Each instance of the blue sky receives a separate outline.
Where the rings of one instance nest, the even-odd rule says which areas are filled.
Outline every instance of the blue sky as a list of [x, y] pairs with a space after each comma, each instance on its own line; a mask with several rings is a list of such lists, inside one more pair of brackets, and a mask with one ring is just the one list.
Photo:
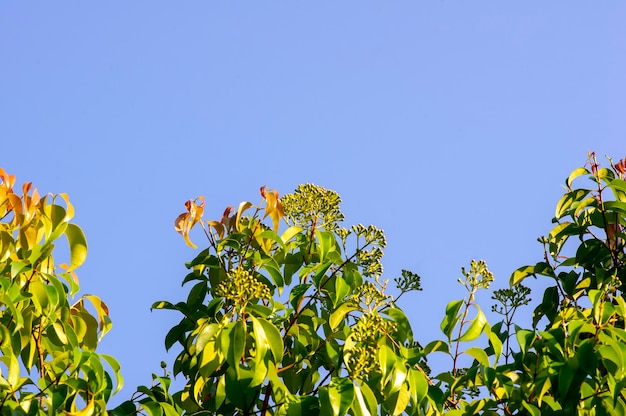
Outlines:
[[[35, 4], [12, 1], [0, 2], [0, 166], [17, 176], [18, 182], [31, 181], [43, 192], [67, 192], [76, 209], [76, 221], [88, 235], [89, 257], [79, 273], [83, 293], [96, 293], [108, 303], [115, 326], [101, 343], [101, 350], [120, 359], [127, 386], [116, 400], [129, 398], [136, 385], [149, 383], [161, 360], [174, 358], [164, 352], [163, 337], [180, 316], [163, 311], [149, 312], [155, 300], [182, 300], [186, 293], [179, 285], [186, 272], [183, 264], [196, 255], [173, 230], [173, 222], [187, 199], [206, 195], [208, 218], [220, 217], [224, 208], [244, 200], [258, 201], [258, 187], [265, 185], [288, 194], [300, 183], [311, 182], [340, 192], [347, 224], [374, 224], [386, 231], [385, 275], [392, 280], [404, 267], [421, 275], [424, 291], [402, 300], [420, 341], [435, 340], [446, 303], [465, 294], [455, 280], [472, 258], [484, 258], [496, 276], [495, 288], [504, 287], [513, 269], [540, 260], [543, 251], [535, 238], [548, 232], [565, 177], [585, 160], [588, 149], [620, 159], [626, 156], [626, 27], [624, 2], [521, 2], [399, 1], [387, 2], [166, 2], [152, 1], [85, 3], [60, 1]], [[479, 298], [486, 310], [491, 304], [488, 293]]]

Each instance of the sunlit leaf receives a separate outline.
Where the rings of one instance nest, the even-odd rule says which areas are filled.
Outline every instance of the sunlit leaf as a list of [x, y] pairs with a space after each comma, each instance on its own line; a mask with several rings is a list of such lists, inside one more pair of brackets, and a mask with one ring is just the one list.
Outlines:
[[221, 331], [219, 335], [220, 344], [222, 349], [226, 354], [226, 359], [230, 366], [236, 369], [239, 367], [239, 363], [243, 356], [245, 345], [246, 330], [245, 325], [242, 321], [237, 321], [231, 324], [230, 324]]
[[414, 368], [410, 368], [408, 373], [408, 377], [410, 389], [411, 397], [414, 401], [414, 404], [418, 404], [426, 397], [428, 390], [428, 382], [424, 374], [418, 370]]
[[521, 267], [514, 272], [513, 273], [510, 278], [510, 283], [512, 286], [521, 283], [523, 279], [529, 276], [537, 274], [542, 275], [554, 277], [554, 271], [550, 265], [544, 262], [540, 262], [535, 265], [531, 266], [525, 266]]
[[344, 303], [331, 314], [329, 320], [330, 329], [334, 330], [342, 323], [346, 315], [357, 308], [351, 303]]
[[63, 413], [69, 416], [90, 416], [94, 415], [95, 409], [95, 405], [93, 396], [91, 396], [87, 404], [83, 409], [78, 411], [72, 412], [63, 411]]
[[316, 233], [319, 242], [320, 254], [320, 260], [321, 262], [325, 261], [328, 255], [331, 251], [335, 250], [337, 244], [333, 233], [327, 231], [323, 231], [317, 230]]
[[591, 173], [585, 168], [581, 167], [574, 170], [569, 176], [566, 181], [566, 185], [570, 190], [571, 188], [572, 182], [578, 177], [582, 175], [587, 175]]
[[329, 385], [321, 388], [319, 392], [321, 409], [323, 414], [338, 416], [342, 416], [346, 414], [350, 407], [354, 399], [355, 391], [353, 383], [349, 379], [333, 377]]
[[585, 189], [578, 189], [567, 193], [561, 198], [557, 204], [555, 215], [556, 218], [559, 219], [566, 215], [572, 206], [574, 202], [582, 201], [584, 198], [590, 191]]
[[484, 328], [487, 323], [486, 317], [478, 305], [474, 305], [477, 311], [476, 315], [471, 321], [470, 325], [461, 336], [457, 341], [466, 342], [474, 340], [479, 337], [482, 333]]
[[283, 355], [283, 341], [280, 332], [277, 327], [267, 320], [262, 318], [254, 319], [253, 322], [258, 322], [262, 327], [264, 332], [273, 356], [274, 362], [279, 363], [281, 362]]
[[403, 384], [400, 389], [385, 400], [385, 405], [390, 411], [392, 416], [396, 416], [402, 414], [406, 408], [409, 403], [410, 399], [410, 393], [407, 387]]
[[87, 254], [87, 244], [85, 236], [81, 228], [74, 224], [69, 223], [67, 226], [65, 233], [69, 243], [70, 249], [70, 260], [69, 271], [73, 270], [80, 266], [85, 261]]
[[191, 241], [189, 238], [189, 233], [195, 224], [201, 220], [203, 215], [205, 203], [203, 196], [200, 196], [194, 200], [188, 200], [185, 204], [187, 211], [177, 217], [174, 224], [175, 230], [183, 236], [187, 245], [193, 248], [198, 248]]
[[435, 340], [427, 344], [424, 348], [424, 354], [428, 354], [432, 352], [438, 352], [449, 353], [449, 346], [446, 342], [439, 340]]
[[484, 349], [483, 349], [479, 347], [470, 347], [464, 352], [467, 354], [471, 356], [478, 361], [479, 364], [486, 367], [490, 366], [488, 357]]
[[449, 302], [446, 308], [445, 315], [440, 325], [442, 331], [448, 338], [452, 339], [452, 333], [456, 325], [460, 318], [459, 313], [460, 309], [463, 304], [463, 300], [457, 300]]
[[400, 341], [404, 342], [413, 343], [413, 334], [409, 320], [404, 312], [400, 308], [392, 307], [382, 312], [392, 318], [392, 320], [396, 323], [398, 330], [398, 336]]
[[244, 201], [239, 204], [236, 216], [236, 229], [238, 230], [242, 229], [240, 227], [240, 221], [243, 214], [246, 210], [253, 206], [253, 204], [249, 202], [245, 201]]

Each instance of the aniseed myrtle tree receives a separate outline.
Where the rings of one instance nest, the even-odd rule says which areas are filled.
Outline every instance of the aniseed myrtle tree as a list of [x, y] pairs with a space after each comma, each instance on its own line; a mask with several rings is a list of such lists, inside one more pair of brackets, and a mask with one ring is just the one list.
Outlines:
[[[382, 231], [373, 226], [343, 226], [339, 194], [309, 183], [282, 197], [275, 191], [261, 187], [259, 203], [243, 202], [236, 207], [227, 207], [220, 219], [204, 220], [205, 198], [189, 200], [174, 226], [190, 247], [202, 239], [203, 247], [189, 264], [182, 284], [190, 288], [185, 301], [157, 301], [152, 308], [176, 311], [182, 318], [166, 335], [165, 348], [179, 351], [173, 364], [162, 363], [163, 374], [153, 374], [152, 386], [140, 386], [131, 398], [110, 411], [106, 409], [110, 397], [122, 386], [118, 363], [111, 357], [95, 352], [99, 338], [110, 329], [108, 308], [94, 295], [78, 296], [78, 282], [74, 270], [85, 260], [86, 240], [79, 227], [70, 222], [74, 212], [66, 194], [40, 196], [30, 183], [23, 186], [21, 196], [13, 191], [15, 177], [0, 171], [0, 414], [21, 415], [272, 415], [572, 415], [626, 415], [626, 310], [625, 291], [626, 161], [599, 163], [591, 152], [586, 165], [573, 171], [565, 182], [566, 192], [557, 204], [552, 232], [538, 240], [544, 246], [540, 261], [512, 272], [508, 288], [493, 292], [492, 323], [476, 300], [476, 292], [489, 289], [494, 278], [484, 261], [471, 261], [458, 280], [467, 291], [465, 298], [450, 301], [442, 312], [440, 340], [423, 340], [397, 303], [399, 297], [421, 289], [419, 276], [405, 269], [393, 283], [383, 276], [381, 260], [386, 243]], [[530, 302], [530, 289], [522, 284], [531, 276], [549, 281], [531, 317], [520, 319], [521, 307]], [[65, 235], [70, 251], [65, 265], [53, 258], [55, 243]], [[427, 363], [435, 359], [445, 370], [435, 374]], [[181, 388], [172, 388], [173, 376], [183, 381]]]
[[[301, 185], [294, 193], [279, 198], [277, 192], [261, 188], [261, 205], [243, 202], [236, 208], [228, 207], [220, 220], [203, 220], [204, 199], [187, 201], [187, 211], [176, 219], [176, 228], [191, 246], [190, 231], [195, 227], [202, 229], [207, 246], [187, 265], [190, 271], [182, 283], [191, 286], [186, 302], [155, 302], [154, 308], [175, 310], [183, 314], [180, 322], [166, 335], [166, 348], [178, 345], [181, 351], [170, 371], [187, 381], [182, 391], [169, 392], [169, 373], [154, 377], [154, 386], [141, 388], [142, 395], [124, 404], [128, 411], [138, 409], [146, 414], [267, 415], [436, 415], [514, 415], [625, 414], [626, 360], [624, 243], [626, 219], [626, 163], [622, 160], [602, 168], [592, 153], [586, 166], [575, 170], [566, 181], [566, 192], [557, 205], [553, 230], [539, 241], [544, 245], [543, 259], [535, 265], [522, 267], [511, 274], [510, 288], [494, 291], [492, 310], [503, 318], [491, 326], [475, 297], [476, 291], [488, 289], [494, 278], [483, 261], [472, 261], [468, 269], [463, 268], [459, 281], [467, 290], [466, 298], [448, 302], [441, 324], [442, 339], [431, 341], [416, 339], [406, 316], [387, 292], [389, 281], [382, 277], [381, 257], [385, 242], [383, 232], [372, 226], [343, 227], [338, 194], [313, 185]], [[520, 307], [528, 303], [530, 290], [521, 283], [531, 275], [551, 280], [532, 316], [532, 328], [521, 328], [513, 318]], [[420, 289], [418, 276], [405, 270], [395, 282], [401, 294]], [[450, 369], [433, 375], [426, 362], [435, 354], [448, 360]], [[574, 187], [583, 177], [588, 183]]]
[[[66, 194], [40, 196], [31, 183], [24, 183], [20, 194], [14, 190], [15, 178], [0, 168], [0, 415], [53, 415], [62, 414], [80, 416], [106, 413], [106, 405], [112, 394], [122, 387], [118, 362], [110, 356], [95, 353], [99, 340], [111, 327], [107, 306], [96, 295], [85, 295], [75, 299], [80, 287], [75, 269], [83, 263], [87, 252], [86, 240], [81, 229], [72, 222], [73, 208]], [[69, 247], [69, 257], [64, 264], [54, 258], [55, 246], [65, 236]]]

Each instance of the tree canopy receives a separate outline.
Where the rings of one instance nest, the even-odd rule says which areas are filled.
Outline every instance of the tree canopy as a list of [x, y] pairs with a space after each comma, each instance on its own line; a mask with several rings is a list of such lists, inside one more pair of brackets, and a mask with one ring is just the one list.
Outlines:
[[[406, 269], [391, 282], [383, 273], [382, 258], [386, 243], [383, 231], [371, 225], [345, 225], [338, 193], [312, 184], [300, 185], [294, 192], [280, 197], [278, 191], [261, 187], [259, 204], [245, 201], [225, 209], [221, 219], [205, 220], [203, 196], [186, 202], [186, 210], [174, 222], [186, 245], [201, 249], [186, 265], [189, 271], [182, 281], [189, 294], [184, 301], [155, 301], [153, 309], [176, 311], [182, 318], [165, 336], [165, 348], [179, 352], [173, 363], [163, 363], [162, 373], [152, 375], [152, 385], [138, 387], [135, 394], [115, 408], [107, 410], [109, 400], [123, 385], [117, 360], [96, 352], [98, 341], [111, 327], [107, 306], [93, 294], [80, 296], [75, 269], [85, 260], [86, 239], [79, 227], [71, 222], [73, 210], [66, 194], [42, 196], [27, 182], [19, 195], [13, 191], [15, 178], [0, 169], [0, 408], [2, 414], [31, 415], [67, 414], [72, 415], [337, 415], [582, 415], [626, 414], [626, 309], [625, 290], [626, 161], [609, 161], [604, 167], [591, 152], [585, 165], [573, 171], [565, 181], [566, 192], [557, 203], [551, 233], [539, 239], [543, 249], [538, 262], [518, 268], [511, 275], [509, 288], [493, 291], [491, 310], [501, 320], [491, 323], [475, 293], [489, 290], [494, 277], [482, 259], [461, 268], [460, 284], [467, 290], [465, 298], [449, 301], [441, 317], [441, 339], [425, 340], [415, 331], [397, 299], [421, 288], [419, 275]], [[529, 303], [530, 289], [522, 283], [530, 276], [550, 281], [530, 319], [519, 319], [519, 308]], [[55, 240], [65, 235], [70, 251], [65, 265], [54, 261]], [[446, 357], [449, 367], [436, 375], [428, 363]], [[182, 389], [172, 389], [172, 377], [184, 379]], [[519, 322], [533, 322], [527, 329]]]

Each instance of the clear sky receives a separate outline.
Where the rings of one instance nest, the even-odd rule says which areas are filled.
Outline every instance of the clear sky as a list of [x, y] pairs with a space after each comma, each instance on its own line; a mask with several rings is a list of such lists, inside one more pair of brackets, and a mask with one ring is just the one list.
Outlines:
[[[424, 291], [402, 300], [420, 342], [441, 337], [438, 328], [446, 303], [465, 294], [455, 280], [472, 258], [484, 259], [496, 276], [495, 288], [505, 287], [513, 269], [540, 260], [543, 251], [536, 238], [548, 232], [566, 175], [585, 162], [588, 149], [620, 159], [626, 156], [626, 3], [615, 1], [386, 1], [250, 1], [17, 2], [0, 1], [0, 166], [45, 192], [68, 192], [89, 243], [88, 262], [78, 270], [83, 293], [96, 293], [109, 304], [114, 325], [99, 349], [120, 359], [127, 386], [115, 400], [129, 398], [137, 384], [148, 384], [162, 359], [173, 360], [163, 349], [164, 334], [181, 317], [173, 312], [149, 310], [154, 300], [183, 300], [184, 263], [196, 255], [173, 230], [173, 222], [187, 199], [206, 195], [208, 218], [220, 218], [224, 208], [244, 200], [259, 201], [258, 188], [264, 185], [288, 194], [300, 183], [311, 182], [340, 192], [347, 224], [374, 224], [386, 231], [385, 276], [393, 280], [404, 267], [421, 275]], [[479, 299], [487, 311], [492, 303], [487, 294]]]

